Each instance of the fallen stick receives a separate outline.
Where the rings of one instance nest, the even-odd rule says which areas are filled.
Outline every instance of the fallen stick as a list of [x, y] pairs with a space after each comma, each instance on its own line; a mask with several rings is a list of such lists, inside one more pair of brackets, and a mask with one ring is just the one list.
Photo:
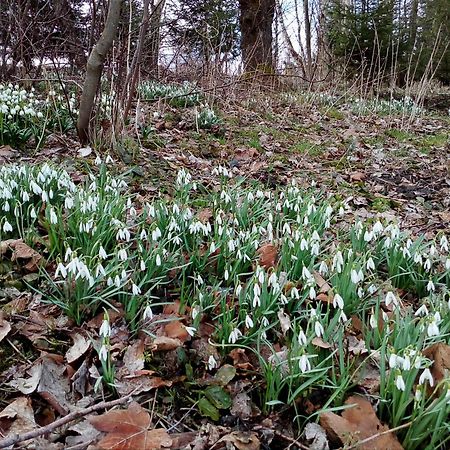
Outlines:
[[18, 443], [42, 436], [52, 431], [77, 419], [85, 416], [93, 412], [103, 409], [109, 409], [113, 407], [124, 403], [131, 397], [133, 393], [121, 398], [107, 402], [101, 402], [79, 411], [75, 411], [43, 427], [21, 434], [16, 434], [0, 440], [0, 448], [6, 448]]

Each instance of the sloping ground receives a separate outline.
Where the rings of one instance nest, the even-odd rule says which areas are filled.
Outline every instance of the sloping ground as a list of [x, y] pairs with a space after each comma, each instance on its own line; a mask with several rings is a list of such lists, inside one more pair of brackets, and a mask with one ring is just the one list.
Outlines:
[[[116, 377], [120, 382], [119, 395], [125, 404], [129, 393], [146, 409], [132, 403], [125, 412], [111, 411], [102, 416], [75, 424], [68, 413], [85, 416], [110, 410], [115, 404], [98, 405], [101, 395], [109, 395], [107, 390], [95, 393], [92, 383], [105, 369], [95, 364], [97, 338], [104, 319], [103, 311], [78, 327], [55, 306], [42, 303], [40, 296], [26, 287], [35, 285], [41, 256], [28, 248], [11, 242], [2, 252], [1, 295], [5, 306], [0, 324], [2, 401], [5, 408], [0, 414], [0, 428], [9, 436], [39, 429], [39, 438], [32, 441], [41, 448], [159, 448], [227, 448], [248, 449], [271, 448], [308, 448], [313, 441], [318, 449], [342, 445], [349, 433], [357, 437], [349, 445], [366, 438], [381, 435], [356, 448], [403, 448], [376, 416], [371, 404], [361, 396], [348, 397], [347, 404], [356, 404], [364, 424], [350, 411], [339, 416], [330, 412], [320, 420], [328, 435], [313, 426], [297, 441], [298, 432], [294, 418], [298, 411], [311, 415], [327, 403], [323, 390], [312, 389], [291, 405], [273, 405], [273, 410], [262, 413], [260, 400], [269, 383], [262, 377], [258, 359], [244, 348], [236, 348], [224, 357], [210, 339], [213, 325], [206, 320], [199, 329], [199, 338], [191, 342], [187, 325], [193, 312], [181, 309], [182, 285], [162, 287], [158, 294], [169, 303], [156, 311], [158, 320], [146, 330], [162, 339], [156, 340], [132, 333], [120, 314], [110, 313], [109, 321], [113, 330], [110, 344], [116, 359]], [[434, 236], [439, 229], [448, 232], [450, 194], [449, 155], [449, 118], [444, 116], [409, 118], [353, 115], [350, 108], [287, 101], [280, 95], [254, 102], [219, 105], [223, 124], [210, 131], [197, 131], [183, 110], [164, 106], [157, 118], [153, 113], [156, 106], [146, 106], [145, 123], [154, 129], [139, 145], [130, 131], [124, 134], [121, 157], [128, 163], [118, 162], [112, 171], [124, 173], [139, 205], [160, 195], [169, 199], [174, 193], [174, 180], [179, 169], [185, 168], [211, 192], [220, 192], [220, 177], [212, 170], [220, 164], [229, 168], [235, 180], [242, 177], [247, 187], [256, 182], [272, 191], [297, 179], [300, 185], [350, 207], [350, 216], [400, 222], [416, 236]], [[85, 178], [87, 164], [95, 169], [94, 153], [80, 157], [75, 139], [54, 135], [36, 155], [28, 155], [5, 148], [0, 150], [1, 162], [37, 163], [51, 161], [66, 169], [76, 184]], [[364, 351], [361, 324], [352, 318], [351, 332], [346, 336], [346, 352], [354, 359]], [[379, 376], [379, 369], [369, 365], [352, 393], [373, 395]], [[276, 258], [273, 247], [264, 247], [253, 260], [272, 269]], [[443, 361], [437, 369], [448, 370], [448, 347], [431, 348], [429, 358]], [[201, 196], [192, 202], [204, 224], [211, 220], [211, 205], [204, 205]], [[406, 289], [398, 289], [406, 306], [418, 306], [416, 297]], [[331, 294], [330, 286], [317, 274], [316, 282], [325, 298]], [[278, 337], [282, 336], [289, 315], [280, 314]], [[68, 427], [56, 429], [53, 424], [57, 417], [67, 418]], [[329, 350], [329, 343], [319, 339], [315, 343], [319, 352]], [[275, 349], [281, 361], [285, 351], [281, 337]], [[273, 356], [270, 349], [264, 347], [260, 350], [266, 360]], [[177, 321], [168, 329], [160, 324], [175, 317]], [[38, 240], [34, 248], [45, 250], [46, 243]], [[50, 428], [44, 436], [38, 426]], [[47, 270], [55, 272], [56, 260]], [[70, 391], [73, 398], [70, 404], [66, 394]]]

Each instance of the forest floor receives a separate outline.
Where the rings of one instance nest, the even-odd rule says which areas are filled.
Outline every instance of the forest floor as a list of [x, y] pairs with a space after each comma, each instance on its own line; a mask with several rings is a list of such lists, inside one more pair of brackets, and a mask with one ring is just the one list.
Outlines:
[[[228, 335], [223, 347], [217, 333], [222, 319], [214, 299], [208, 314], [194, 326], [195, 302], [182, 296], [198, 295], [197, 284], [186, 294], [178, 272], [168, 285], [153, 293], [157, 298], [146, 329], [134, 332], [123, 318], [126, 314], [115, 297], [106, 317], [102, 307], [78, 325], [54, 303], [47, 303], [46, 291], [51, 282], [42, 274], [42, 266], [52, 278], [65, 253], [50, 250], [43, 220], [38, 227], [40, 239], [21, 241], [13, 237], [0, 243], [1, 264], [0, 287], [0, 432], [0, 448], [20, 440], [16, 448], [55, 449], [237, 449], [241, 450], [354, 448], [363, 449], [425, 448], [435, 437], [424, 436], [419, 448], [406, 430], [414, 419], [409, 409], [413, 400], [405, 402], [404, 420], [393, 419], [395, 410], [387, 408], [379, 418], [375, 413], [383, 364], [374, 371], [346, 384], [341, 401], [329, 402], [330, 368], [321, 385], [309, 383], [300, 395], [290, 395], [302, 385], [280, 387], [278, 399], [266, 395], [271, 382], [268, 366], [292, 345], [303, 320], [289, 304], [275, 314], [280, 331], [269, 333], [272, 347], [256, 343], [255, 332], [236, 344]], [[275, 93], [216, 106], [222, 122], [207, 130], [197, 130], [187, 108], [176, 108], [164, 103], [143, 103], [139, 127], [151, 131], [137, 135], [131, 124], [111, 154], [110, 172], [125, 176], [139, 215], [146, 202], [157, 200], [191, 207], [203, 222], [216, 226], [221, 189], [285, 193], [294, 178], [300, 190], [345, 208], [345, 219], [337, 219], [337, 229], [359, 220], [370, 225], [398, 223], [413, 241], [421, 238], [433, 243], [450, 229], [450, 116], [430, 111], [412, 118], [410, 114], [358, 114], [349, 106]], [[84, 183], [89, 170], [96, 174], [96, 149], [80, 149], [74, 134], [50, 135], [43, 148], [31, 153], [0, 146], [0, 166], [50, 163], [68, 172], [75, 184]], [[290, 273], [283, 261], [281, 228], [296, 223], [276, 218], [286, 212], [272, 211], [278, 224], [279, 241], [262, 238], [247, 269], [259, 276], [255, 264], [270, 273]], [[349, 322], [342, 330], [349, 362], [383, 347], [370, 344], [362, 324], [374, 307], [374, 302], [367, 311], [348, 310]], [[415, 309], [426, 296], [395, 285], [380, 259], [380, 270], [372, 279], [379, 281], [382, 297], [389, 291]], [[420, 341], [425, 353], [434, 345], [442, 344], [440, 370], [450, 370], [447, 324], [450, 314], [441, 312], [441, 339]], [[179, 170], [184, 168], [201, 187], [203, 194], [187, 199], [173, 192]], [[313, 262], [315, 285], [331, 307], [339, 280], [319, 271]], [[115, 367], [114, 386], [100, 385], [105, 371], [97, 345], [107, 336], [109, 362]], [[353, 417], [333, 413], [350, 400], [357, 404], [365, 426]], [[322, 355], [339, 345], [317, 332], [311, 340]], [[332, 225], [326, 246], [329, 266], [340, 243]], [[229, 283], [222, 269], [218, 284], [204, 289], [218, 299]], [[435, 284], [446, 302], [450, 276], [436, 272]], [[283, 285], [300, 289], [309, 285], [303, 273]], [[269, 208], [251, 212], [267, 227]], [[207, 267], [188, 276], [216, 280]], [[220, 164], [233, 175], [228, 182], [213, 170]], [[98, 333], [107, 316], [111, 335]], [[241, 269], [244, 291], [253, 278]], [[379, 313], [396, 314], [386, 302]], [[251, 232], [251, 226], [240, 224], [235, 229]], [[133, 242], [127, 249], [130, 255], [140, 245]], [[250, 214], [241, 220], [258, 225]], [[317, 299], [309, 294], [308, 311]], [[386, 402], [393, 406], [397, 400], [386, 395]], [[251, 349], [261, 352], [262, 360], [254, 356]], [[400, 431], [397, 439], [387, 427]], [[243, 207], [236, 193], [236, 208]], [[189, 263], [189, 254], [181, 254]]]

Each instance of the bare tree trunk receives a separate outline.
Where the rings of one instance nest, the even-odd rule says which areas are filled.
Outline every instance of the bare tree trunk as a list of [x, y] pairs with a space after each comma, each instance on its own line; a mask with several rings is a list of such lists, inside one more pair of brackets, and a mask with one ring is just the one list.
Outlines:
[[239, 0], [240, 8], [241, 46], [244, 64], [244, 69], [248, 71], [259, 71], [270, 72], [274, 71], [272, 49], [272, 26], [275, 9], [275, 0]]
[[149, 48], [148, 52], [149, 56], [148, 67], [148, 71], [152, 77], [159, 78], [159, 67], [158, 63], [159, 59], [160, 39], [160, 32], [161, 20], [163, 11], [165, 4], [165, 0], [160, 0], [153, 6], [152, 13], [150, 19], [149, 42]]
[[110, 0], [107, 18], [104, 29], [98, 41], [91, 51], [87, 64], [86, 75], [80, 102], [79, 114], [77, 124], [78, 135], [82, 144], [89, 143], [89, 125], [94, 103], [95, 96], [99, 85], [105, 59], [113, 43], [119, 25], [122, 0]]
[[303, 0], [303, 11], [305, 27], [305, 34], [306, 56], [307, 77], [311, 82], [312, 70], [312, 60], [311, 37], [311, 24], [309, 6], [309, 0]]
[[123, 116], [123, 120], [125, 121], [128, 115], [134, 95], [141, 61], [144, 42], [147, 34], [149, 22], [149, 14], [150, 0], [143, 0], [143, 10], [142, 21], [140, 25], [139, 35], [135, 51], [129, 73], [128, 73], [125, 81], [124, 98], [123, 104], [125, 105]]

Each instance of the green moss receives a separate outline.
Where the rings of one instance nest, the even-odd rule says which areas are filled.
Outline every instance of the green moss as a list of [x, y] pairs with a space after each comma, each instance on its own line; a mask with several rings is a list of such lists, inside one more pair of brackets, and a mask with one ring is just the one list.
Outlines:
[[406, 142], [411, 140], [414, 139], [414, 134], [406, 130], [396, 129], [398, 128], [393, 128], [385, 131], [385, 135], [394, 139], [398, 141], [399, 142]]

